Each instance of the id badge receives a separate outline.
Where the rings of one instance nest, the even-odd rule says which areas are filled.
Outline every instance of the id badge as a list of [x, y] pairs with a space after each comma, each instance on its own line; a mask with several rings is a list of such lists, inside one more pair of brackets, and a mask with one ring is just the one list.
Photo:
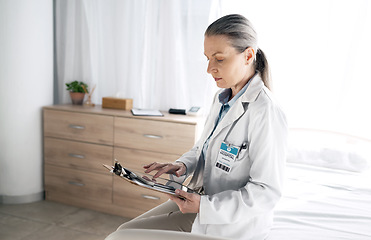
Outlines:
[[223, 141], [220, 148], [215, 167], [216, 167], [225, 172], [226, 173], [230, 173], [233, 167], [233, 165], [237, 157], [240, 148], [227, 143]]

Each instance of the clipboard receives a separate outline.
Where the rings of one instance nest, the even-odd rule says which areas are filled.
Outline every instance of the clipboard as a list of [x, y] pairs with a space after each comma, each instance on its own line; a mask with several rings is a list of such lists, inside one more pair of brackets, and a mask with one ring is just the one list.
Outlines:
[[121, 166], [119, 162], [115, 160], [115, 166], [110, 166], [103, 164], [104, 167], [110, 171], [110, 172], [134, 185], [155, 191], [176, 196], [184, 200], [184, 198], [180, 196], [175, 194], [175, 190], [178, 189], [191, 193], [198, 193], [193, 190], [185, 186], [178, 182], [169, 179], [163, 178], [157, 177], [159, 178], [154, 179], [152, 175], [144, 173], [135, 172], [127, 168]]

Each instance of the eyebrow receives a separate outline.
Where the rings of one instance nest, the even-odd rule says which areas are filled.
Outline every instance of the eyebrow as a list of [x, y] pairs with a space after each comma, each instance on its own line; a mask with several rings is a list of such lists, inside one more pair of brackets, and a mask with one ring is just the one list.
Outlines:
[[[217, 54], [223, 54], [223, 52], [215, 52], [215, 53], [211, 55], [211, 57], [215, 56]], [[208, 56], [204, 53], [204, 54], [206, 57]]]

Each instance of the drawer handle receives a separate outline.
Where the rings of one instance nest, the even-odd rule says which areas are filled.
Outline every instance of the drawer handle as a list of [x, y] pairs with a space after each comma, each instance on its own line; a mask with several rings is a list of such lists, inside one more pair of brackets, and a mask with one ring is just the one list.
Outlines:
[[142, 197], [143, 198], [151, 200], [160, 200], [160, 198], [155, 196], [147, 195], [143, 194], [141, 195]]
[[154, 139], [159, 139], [163, 138], [163, 136], [148, 134], [143, 134], [144, 137]]
[[69, 128], [70, 128], [82, 130], [86, 129], [85, 128], [84, 126], [71, 124], [70, 123]]
[[68, 155], [71, 157], [82, 159], [85, 159], [85, 156], [83, 155], [70, 153]]
[[77, 182], [71, 181], [67, 182], [72, 185], [79, 186], [81, 187], [86, 186], [84, 185], [86, 184]]

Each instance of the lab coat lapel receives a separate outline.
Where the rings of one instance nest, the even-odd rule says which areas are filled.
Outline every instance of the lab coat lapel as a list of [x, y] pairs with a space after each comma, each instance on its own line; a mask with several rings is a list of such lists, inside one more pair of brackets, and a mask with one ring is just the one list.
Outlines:
[[214, 134], [213, 134], [215, 138], [224, 128], [225, 128], [229, 126], [239, 119], [244, 112], [246, 111], [245, 106], [250, 102], [251, 102], [255, 101], [264, 85], [259, 74], [256, 74], [251, 81], [251, 82], [246, 90], [246, 92], [238, 99], [237, 100], [232, 107], [219, 124], [215, 130]]
[[225, 128], [229, 126], [241, 116], [244, 112], [244, 108], [241, 101], [241, 98], [239, 98], [225, 116], [222, 120], [218, 125], [214, 132], [213, 137], [217, 137], [220, 132]]
[[[200, 139], [203, 144], [212, 132], [213, 129], [220, 110], [221, 104], [213, 104], [213, 106], [208, 117], [207, 122], [210, 124], [206, 124], [204, 128], [203, 134]], [[220, 92], [219, 91], [216, 95], [216, 99], [214, 99], [214, 101], [218, 101], [217, 95], [218, 96]]]
[[241, 101], [244, 102], [254, 102], [257, 98], [259, 94], [264, 86], [264, 84], [260, 76], [260, 74], [256, 74], [251, 81], [251, 82], [246, 91], [241, 97]]

